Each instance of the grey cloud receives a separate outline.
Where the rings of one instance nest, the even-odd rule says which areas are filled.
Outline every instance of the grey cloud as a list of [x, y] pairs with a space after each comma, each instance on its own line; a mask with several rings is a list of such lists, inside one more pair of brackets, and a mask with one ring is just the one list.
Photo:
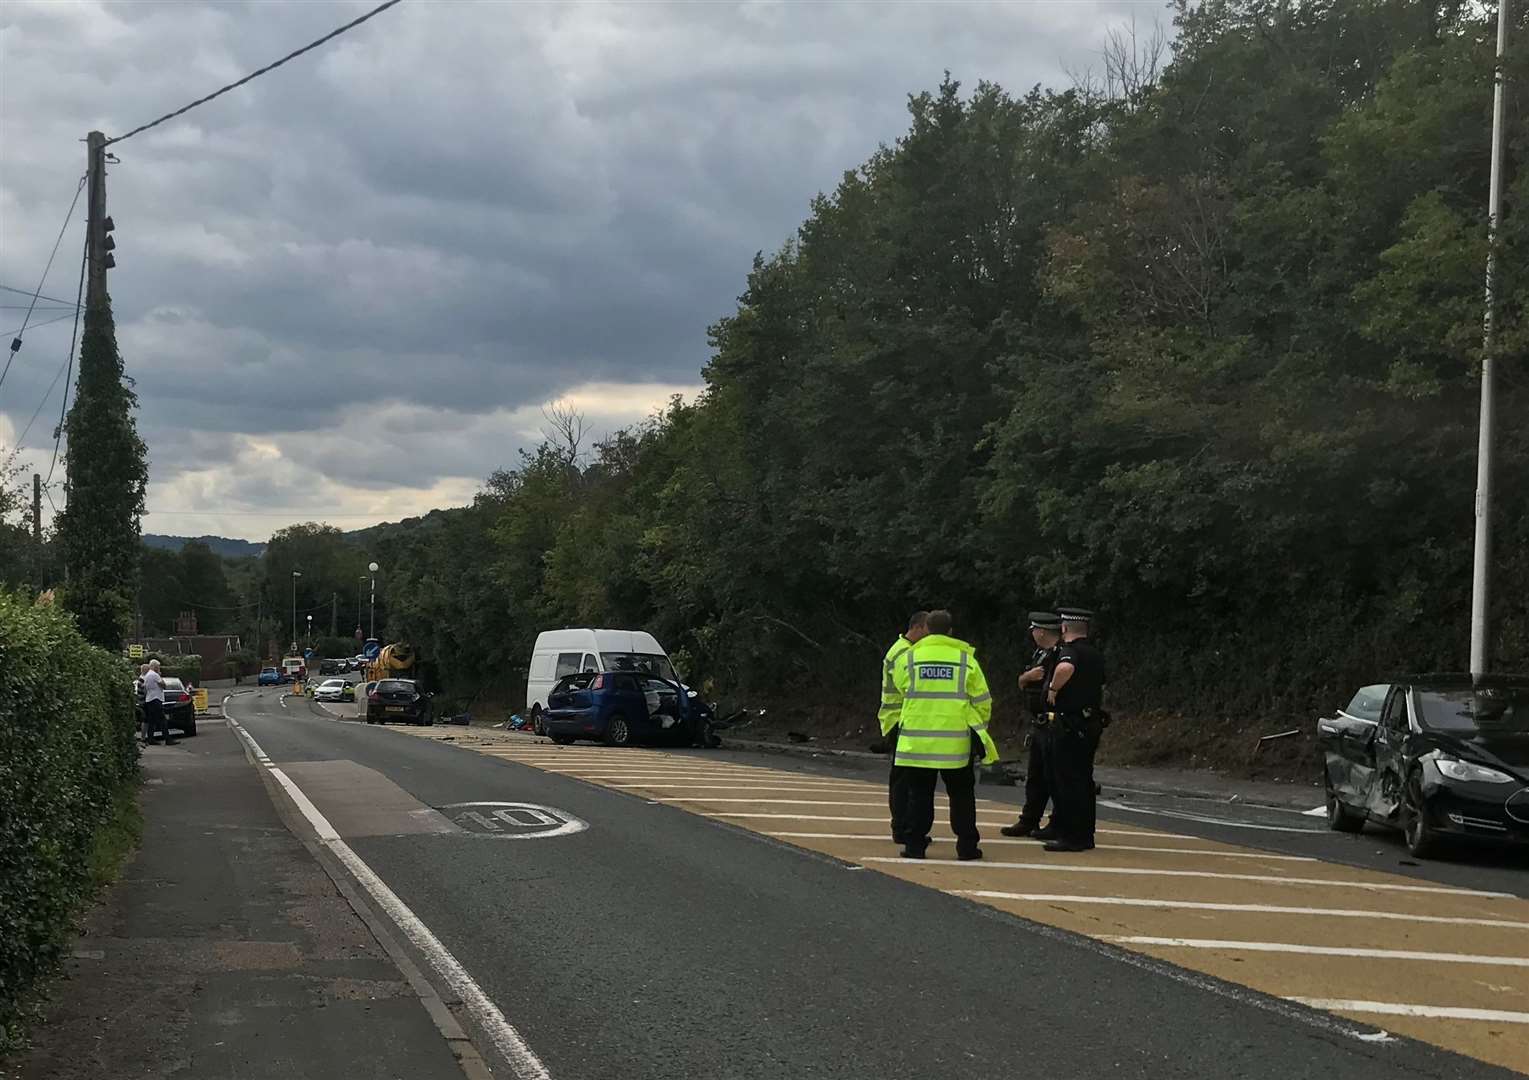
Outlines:
[[[986, 77], [1018, 92], [1091, 61], [1110, 22], [1157, 17], [1159, 4], [1060, 0], [1054, 3], [449, 4], [406, 4], [282, 70], [119, 146], [109, 185], [120, 250], [111, 285], [124, 358], [142, 393], [141, 428], [151, 448], [153, 484], [178, 493], [177, 476], [225, 489], [240, 507], [296, 507], [318, 490], [344, 510], [352, 487], [399, 483], [396, 470], [378, 467], [376, 417], [411, 447], [420, 499], [445, 481], [474, 481], [513, 459], [523, 435], [505, 428], [504, 416], [588, 382], [694, 384], [707, 357], [705, 328], [732, 308], [755, 250], [775, 250], [806, 216], [811, 198], [906, 129], [905, 95], [934, 87], [947, 67], [969, 86]], [[93, 126], [114, 134], [177, 106], [328, 30], [369, 4], [11, 3], [0, 9], [0, 283], [32, 284], [84, 163], [80, 137]], [[67, 349], [67, 325], [38, 329], [0, 395], [0, 408], [21, 428]], [[55, 264], [48, 291], [70, 296], [78, 252], [76, 230]], [[251, 436], [278, 448], [279, 460], [249, 452]], [[244, 535], [263, 536], [273, 523], [252, 519]]]

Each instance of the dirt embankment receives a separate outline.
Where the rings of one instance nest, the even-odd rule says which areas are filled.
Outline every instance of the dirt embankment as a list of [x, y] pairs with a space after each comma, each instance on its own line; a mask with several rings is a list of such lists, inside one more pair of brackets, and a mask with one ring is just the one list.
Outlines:
[[[1205, 719], [1165, 713], [1118, 715], [1102, 739], [1097, 763], [1112, 766], [1146, 766], [1212, 770], [1226, 775], [1261, 780], [1308, 782], [1321, 774], [1313, 721], [1256, 731], [1237, 718]], [[872, 750], [882, 741], [874, 714], [862, 708], [789, 704], [772, 707], [733, 730], [735, 737], [780, 742], [806, 742], [832, 749]], [[1002, 716], [994, 719], [992, 731], [1004, 761], [1023, 757], [1025, 725], [1014, 717]], [[1260, 743], [1260, 736], [1298, 729], [1298, 734]]]

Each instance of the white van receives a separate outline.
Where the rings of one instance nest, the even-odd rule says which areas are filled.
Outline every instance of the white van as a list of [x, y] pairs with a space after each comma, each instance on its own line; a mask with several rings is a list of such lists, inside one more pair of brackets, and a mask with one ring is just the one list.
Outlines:
[[544, 631], [538, 635], [529, 667], [526, 694], [526, 705], [533, 723], [546, 707], [548, 694], [560, 679], [567, 675], [585, 671], [638, 670], [675, 681], [676, 676], [671, 662], [665, 651], [652, 635], [642, 631], [579, 628]]

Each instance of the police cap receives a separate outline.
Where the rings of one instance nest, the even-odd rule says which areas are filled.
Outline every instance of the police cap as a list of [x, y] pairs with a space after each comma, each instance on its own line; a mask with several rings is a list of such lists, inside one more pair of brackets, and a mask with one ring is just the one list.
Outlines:
[[1081, 607], [1059, 606], [1057, 612], [1063, 622], [1078, 623], [1089, 623], [1093, 617], [1093, 611]]
[[1030, 611], [1029, 616], [1030, 629], [1059, 630], [1061, 625], [1061, 618], [1055, 611]]

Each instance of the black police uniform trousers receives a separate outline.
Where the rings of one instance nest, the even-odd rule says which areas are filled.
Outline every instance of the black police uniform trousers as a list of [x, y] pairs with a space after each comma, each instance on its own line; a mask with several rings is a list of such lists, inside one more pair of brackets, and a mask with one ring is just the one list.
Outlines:
[[1028, 752], [1024, 802], [1019, 819], [1019, 824], [1037, 827], [1052, 796], [1050, 755], [1048, 747], [1051, 739], [1051, 725], [1047, 723], [1038, 723], [1032, 720]]
[[1053, 807], [1052, 826], [1058, 839], [1085, 844], [1094, 844], [1096, 818], [1096, 795], [1093, 772], [1095, 757], [1103, 727], [1097, 719], [1086, 719], [1080, 714], [1058, 714], [1049, 725], [1053, 732], [1047, 755], [1050, 766]]
[[890, 763], [888, 782], [890, 821], [892, 839], [898, 843], [903, 843], [905, 833], [907, 789], [905, 784], [901, 784], [899, 779], [904, 769], [896, 764], [896, 748], [901, 726], [895, 724], [886, 738], [890, 749], [889, 759]]
[[920, 852], [927, 848], [935, 817], [934, 796], [937, 783], [942, 782], [949, 801], [949, 818], [952, 831], [956, 835], [958, 856], [976, 853], [980, 840], [976, 818], [975, 791], [976, 776], [972, 765], [960, 767], [944, 769], [909, 766], [901, 767], [895, 782], [903, 791], [905, 801], [903, 805], [905, 831], [901, 840], [905, 847]]

